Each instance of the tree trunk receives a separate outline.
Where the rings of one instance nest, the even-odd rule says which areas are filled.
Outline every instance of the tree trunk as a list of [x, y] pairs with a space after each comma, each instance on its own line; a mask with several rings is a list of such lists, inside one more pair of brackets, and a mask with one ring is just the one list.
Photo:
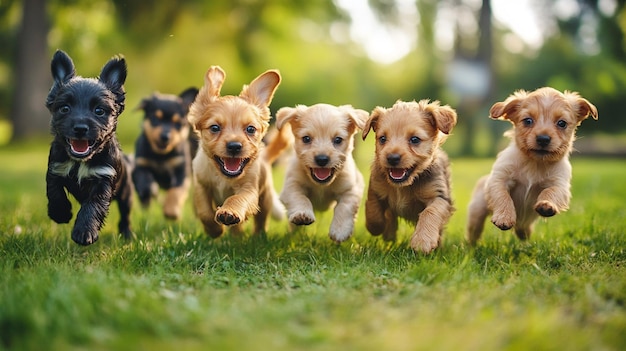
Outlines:
[[12, 141], [19, 140], [24, 138], [49, 132], [49, 113], [45, 106], [45, 100], [52, 81], [50, 71], [49, 59], [47, 53], [47, 37], [49, 26], [46, 11], [45, 0], [24, 0], [22, 20], [18, 35], [14, 77], [15, 89], [12, 103], [11, 118], [13, 126]]

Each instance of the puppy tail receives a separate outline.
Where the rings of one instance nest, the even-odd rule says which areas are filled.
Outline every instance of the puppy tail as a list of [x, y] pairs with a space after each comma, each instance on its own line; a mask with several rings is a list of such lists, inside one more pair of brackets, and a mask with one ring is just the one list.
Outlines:
[[287, 123], [279, 129], [275, 129], [268, 134], [269, 138], [268, 137], [269, 141], [264, 150], [264, 158], [267, 163], [272, 163], [278, 159], [282, 152], [290, 146], [293, 142], [294, 138], [292, 133], [290, 124]]

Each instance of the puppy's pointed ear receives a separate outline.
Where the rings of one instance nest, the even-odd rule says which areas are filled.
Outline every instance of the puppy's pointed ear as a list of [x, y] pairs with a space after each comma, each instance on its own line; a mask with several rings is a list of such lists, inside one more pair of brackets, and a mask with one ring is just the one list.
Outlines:
[[369, 117], [369, 113], [367, 111], [353, 108], [351, 105], [343, 105], [338, 107], [347, 114], [348, 118], [353, 122], [357, 129], [362, 130]]
[[436, 128], [445, 134], [449, 134], [457, 122], [457, 116], [456, 111], [447, 105], [442, 106], [438, 106], [438, 102], [436, 105], [432, 105], [431, 113], [435, 121]]
[[51, 70], [52, 76], [56, 84], [60, 84], [64, 83], [68, 81], [76, 75], [75, 67], [73, 62], [71, 58], [65, 52], [61, 50], [57, 50], [55, 53], [51, 62]]
[[211, 66], [207, 71], [204, 78], [204, 85], [201, 89], [202, 97], [208, 97], [210, 101], [220, 96], [220, 91], [225, 79], [225, 73], [223, 69], [219, 66]]
[[294, 108], [288, 107], [284, 107], [279, 109], [276, 114], [276, 127], [281, 130], [287, 123], [291, 123], [293, 119], [298, 117], [301, 113], [305, 111], [308, 107], [303, 105], [299, 105]]
[[493, 119], [501, 119], [499, 120], [507, 119], [512, 122], [515, 123], [517, 119], [517, 113], [520, 107], [523, 100], [527, 97], [528, 93], [524, 89], [516, 92], [510, 96], [504, 101], [495, 103], [490, 109], [490, 118]]
[[269, 106], [276, 90], [281, 81], [281, 77], [278, 70], [268, 70], [256, 78], [247, 86], [245, 86], [239, 96], [251, 103], [262, 109]]
[[597, 108], [586, 99], [581, 97], [578, 93], [565, 91], [564, 94], [570, 103], [576, 114], [579, 124], [584, 120], [590, 116], [595, 120], [599, 119], [598, 118], [598, 113]]
[[191, 87], [180, 93], [179, 97], [182, 99], [183, 106], [187, 109], [189, 108], [189, 107], [194, 101], [199, 91], [196, 87]]
[[126, 79], [127, 75], [127, 66], [125, 60], [123, 56], [115, 56], [110, 60], [106, 63], [101, 72], [99, 79], [102, 82], [110, 89], [115, 91], [121, 89]]
[[362, 138], [364, 141], [369, 133], [370, 129], [374, 130], [375, 133], [376, 131], [376, 127], [378, 120], [386, 111], [387, 110], [381, 107], [376, 107], [372, 112], [368, 119], [367, 120], [363, 128]]

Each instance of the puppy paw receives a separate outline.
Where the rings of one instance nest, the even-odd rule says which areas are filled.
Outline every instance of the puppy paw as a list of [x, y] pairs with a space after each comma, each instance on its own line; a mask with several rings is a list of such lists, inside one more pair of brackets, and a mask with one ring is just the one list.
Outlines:
[[411, 239], [411, 246], [414, 251], [419, 252], [426, 254], [430, 253], [434, 250], [439, 246], [439, 233], [430, 234], [430, 235], [425, 234], [421, 234], [414, 233]]
[[226, 225], [233, 225], [237, 224], [241, 222], [241, 218], [236, 214], [229, 211], [221, 208], [216, 211], [216, 215], [215, 218], [217, 222]]
[[71, 235], [72, 240], [78, 244], [86, 246], [94, 243], [98, 240], [99, 236], [98, 232], [96, 231], [82, 231], [77, 228], [74, 228]]
[[493, 217], [492, 215], [491, 221], [495, 226], [502, 230], [508, 230], [515, 226], [516, 220], [515, 215], [509, 215], [497, 213], [494, 212]]
[[329, 233], [329, 236], [332, 241], [339, 243], [345, 241], [351, 237], [353, 232], [353, 226], [349, 224], [349, 225], [340, 226], [340, 225], [335, 226], [331, 226]]
[[51, 219], [57, 223], [69, 223], [72, 217], [71, 205], [68, 201], [68, 206], [48, 206], [48, 214]]
[[539, 201], [535, 206], [535, 211], [540, 215], [544, 217], [550, 217], [556, 215], [558, 212], [556, 208], [553, 204], [548, 201]]
[[311, 212], [307, 212], [303, 211], [301, 212], [296, 212], [290, 215], [289, 217], [289, 221], [294, 224], [297, 225], [309, 225], [315, 222], [315, 217], [313, 213]]

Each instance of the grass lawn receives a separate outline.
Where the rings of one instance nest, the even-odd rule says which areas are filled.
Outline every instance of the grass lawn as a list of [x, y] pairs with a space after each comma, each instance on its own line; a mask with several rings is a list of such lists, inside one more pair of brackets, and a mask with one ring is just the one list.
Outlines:
[[[448, 226], [442, 247], [428, 257], [413, 253], [409, 246], [410, 226], [402, 223], [398, 243], [387, 244], [367, 234], [361, 212], [354, 237], [338, 247], [326, 237], [331, 214], [320, 215], [313, 225], [290, 235], [285, 222], [274, 222], [268, 235], [239, 237], [228, 235], [214, 241], [205, 236], [189, 205], [181, 222], [165, 222], [157, 205], [144, 212], [136, 205], [132, 218], [136, 239], [127, 242], [115, 235], [118, 213], [114, 205], [97, 244], [82, 248], [70, 240], [71, 225], [56, 225], [47, 216], [45, 191], [46, 145], [0, 147], [0, 317], [0, 350], [342, 350], [626, 350], [626, 160], [574, 158], [573, 200], [569, 211], [539, 223], [530, 241], [523, 242], [489, 224], [479, 245], [472, 250], [463, 239], [467, 203], [475, 180], [490, 169], [493, 159], [452, 159], [454, 196], [457, 210]], [[356, 160], [366, 174], [371, 155], [360, 154]], [[278, 168], [275, 183], [281, 183], [282, 172]]]

